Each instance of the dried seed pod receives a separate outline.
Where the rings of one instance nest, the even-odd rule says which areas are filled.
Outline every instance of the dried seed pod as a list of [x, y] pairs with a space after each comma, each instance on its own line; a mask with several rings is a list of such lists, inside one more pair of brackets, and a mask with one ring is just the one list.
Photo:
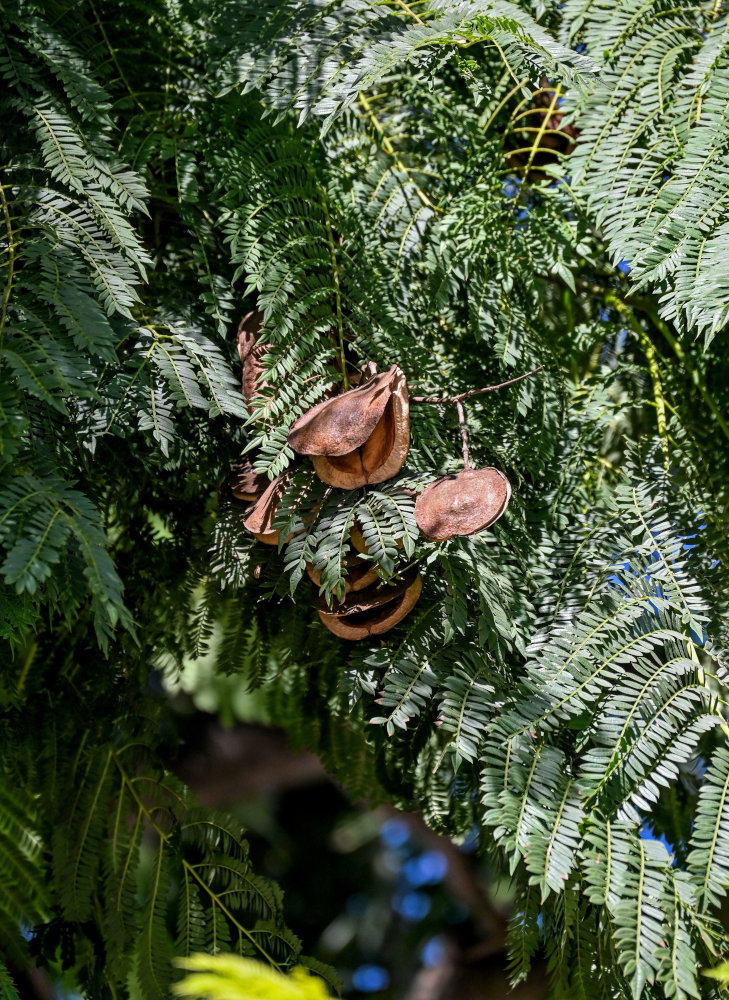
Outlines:
[[489, 467], [481, 470], [469, 469], [437, 480], [429, 485], [419, 496], [415, 505], [415, 519], [421, 531], [430, 540], [441, 541], [460, 535], [468, 535], [482, 530], [493, 524], [504, 512], [511, 496], [511, 487], [507, 478], [497, 469]]
[[273, 528], [273, 521], [279, 504], [291, 479], [291, 472], [285, 472], [271, 481], [266, 489], [251, 507], [244, 522], [246, 529], [252, 533], [256, 539], [266, 544], [278, 545], [279, 539], [279, 532]]
[[422, 589], [422, 579], [416, 567], [412, 567], [395, 585], [379, 583], [360, 591], [349, 594], [343, 602], [336, 603], [330, 609], [321, 595], [315, 601], [320, 620], [332, 632], [344, 639], [359, 640], [368, 636], [384, 634], [405, 618], [417, 602]]
[[350, 534], [350, 541], [352, 545], [359, 553], [368, 554], [368, 547], [365, 539], [359, 527], [355, 524], [352, 528]]
[[323, 482], [344, 489], [354, 489], [370, 483], [382, 482], [394, 476], [403, 465], [409, 449], [409, 404], [405, 376], [397, 366], [392, 366], [388, 371], [372, 377], [356, 388], [319, 403], [300, 417], [290, 429], [289, 443], [297, 452], [311, 456], [316, 473]]
[[[350, 542], [355, 549], [360, 553], [365, 555], [369, 555], [369, 548], [362, 532], [356, 523], [350, 531]], [[402, 538], [397, 538], [396, 543], [398, 549], [403, 549], [404, 545]]]
[[257, 500], [266, 489], [270, 481], [266, 475], [256, 472], [249, 458], [242, 455], [233, 465], [227, 483], [234, 497], [240, 500], [249, 502]]
[[239, 326], [237, 340], [238, 350], [242, 365], [242, 389], [249, 413], [253, 414], [253, 402], [255, 398], [266, 383], [262, 382], [263, 368], [260, 360], [269, 349], [271, 345], [267, 343], [259, 343], [258, 338], [263, 321], [263, 313], [255, 309], [244, 316]]
[[[347, 570], [347, 574], [345, 578], [345, 592], [359, 591], [370, 586], [378, 580], [377, 570], [373, 563], [361, 560], [357, 552], [353, 551], [344, 556], [343, 563]], [[312, 563], [306, 563], [307, 575], [317, 587], [321, 587], [321, 572], [315, 569]]]

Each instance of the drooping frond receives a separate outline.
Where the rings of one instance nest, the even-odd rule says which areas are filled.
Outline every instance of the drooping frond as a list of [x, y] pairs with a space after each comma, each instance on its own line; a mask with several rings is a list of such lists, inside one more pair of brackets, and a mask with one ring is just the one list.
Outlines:
[[[300, 944], [281, 923], [281, 894], [276, 886], [252, 873], [240, 826], [231, 818], [195, 808], [186, 789], [170, 776], [158, 775], [139, 767], [141, 746], [130, 744], [126, 747], [103, 747], [72, 762], [76, 793], [73, 801], [58, 804], [58, 824], [54, 834], [53, 868], [59, 895], [58, 902], [63, 919], [72, 923], [93, 920], [101, 907], [116, 936], [103, 973], [111, 981], [124, 982], [131, 968], [135, 989], [146, 995], [163, 995], [170, 985], [173, 955], [186, 956], [203, 949], [223, 949], [287, 966], [300, 951]], [[171, 932], [168, 916], [172, 883], [179, 885], [174, 925], [176, 933]], [[60, 794], [68, 774], [58, 774]]]
[[601, 60], [600, 84], [590, 95], [576, 101], [581, 137], [568, 165], [577, 198], [585, 198], [604, 230], [614, 259], [630, 262], [631, 276], [639, 288], [653, 287], [661, 290], [661, 314], [709, 341], [726, 324], [727, 168], [727, 102], [729, 98], [726, 47], [729, 28], [726, 17], [711, 3], [688, 6], [632, 2], [618, 4], [576, 1], [566, 4], [563, 21], [565, 38]]
[[242, 24], [240, 10], [232, 4], [224, 16], [222, 32], [240, 36], [241, 53], [222, 73], [227, 88], [243, 82], [245, 88], [263, 90], [273, 110], [298, 110], [302, 122], [310, 112], [324, 117], [324, 128], [356, 100], [359, 91], [368, 91], [395, 70], [411, 65], [425, 71], [438, 60], [442, 47], [456, 52], [483, 41], [498, 47], [507, 66], [537, 79], [541, 73], [575, 79], [594, 70], [592, 62], [558, 43], [516, 4], [503, 0], [469, 3], [440, 0], [421, 11], [389, 3], [358, 3], [347, 0], [312, 4], [295, 3], [260, 5], [255, 20]]
[[693, 849], [688, 858], [688, 868], [691, 873], [703, 908], [717, 902], [726, 892], [729, 887], [729, 869], [727, 865], [727, 817], [729, 813], [729, 755], [723, 746], [716, 750], [705, 776], [699, 795], [691, 844]]
[[[5, 954], [21, 962], [25, 945], [21, 935], [21, 925], [31, 926], [46, 915], [49, 902], [42, 855], [43, 844], [36, 827], [35, 811], [31, 797], [27, 793], [12, 786], [6, 775], [0, 773], [0, 861], [4, 873], [0, 892], [0, 930]], [[8, 973], [0, 965], [0, 988], [8, 998], [13, 997], [13, 986]]]

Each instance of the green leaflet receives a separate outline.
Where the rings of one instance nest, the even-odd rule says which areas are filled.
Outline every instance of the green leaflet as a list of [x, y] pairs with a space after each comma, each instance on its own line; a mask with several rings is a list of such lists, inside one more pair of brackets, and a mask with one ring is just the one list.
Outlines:
[[4, 965], [0, 963], [0, 997], [4, 1000], [18, 1000], [18, 993]]

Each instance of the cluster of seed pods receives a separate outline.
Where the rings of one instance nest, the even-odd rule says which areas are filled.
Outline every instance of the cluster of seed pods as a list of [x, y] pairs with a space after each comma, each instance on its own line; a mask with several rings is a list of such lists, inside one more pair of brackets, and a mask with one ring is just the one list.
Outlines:
[[[403, 468], [410, 447], [410, 398], [404, 373], [395, 365], [378, 374], [372, 365], [364, 367], [359, 385], [326, 399], [304, 413], [290, 428], [288, 440], [294, 452], [310, 458], [315, 472], [321, 481], [340, 490], [353, 490], [389, 480]], [[356, 640], [387, 632], [410, 613], [420, 596], [423, 581], [417, 567], [408, 568], [387, 583], [379, 578], [374, 564], [366, 558], [368, 547], [356, 526], [350, 537], [350, 550], [344, 560], [346, 593], [341, 602], [319, 592], [313, 601], [321, 621], [333, 633], [345, 639]], [[507, 478], [497, 468], [470, 469], [463, 420], [464, 470], [438, 479], [425, 488], [415, 503], [415, 519], [424, 537], [437, 542], [481, 531], [493, 524], [505, 511], [512, 492]], [[244, 526], [261, 542], [278, 545], [280, 535], [273, 527], [276, 510], [292, 478], [290, 469], [271, 481], [257, 473], [249, 459], [244, 457], [234, 467], [228, 482], [234, 497], [252, 503], [245, 516]], [[268, 345], [258, 343], [262, 314], [250, 313], [241, 323], [238, 341], [243, 368], [243, 392], [249, 408], [260, 387], [262, 372], [260, 358]], [[307, 573], [320, 590], [321, 576], [310, 564]]]

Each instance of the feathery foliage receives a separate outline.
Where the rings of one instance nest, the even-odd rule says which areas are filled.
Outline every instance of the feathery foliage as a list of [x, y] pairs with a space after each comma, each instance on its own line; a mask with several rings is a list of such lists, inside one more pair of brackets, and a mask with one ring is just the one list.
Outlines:
[[[259, 693], [294, 744], [312, 747], [352, 794], [419, 810], [433, 829], [461, 837], [471, 829], [518, 888], [508, 939], [513, 979], [525, 977], [536, 954], [545, 955], [555, 997], [683, 998], [714, 995], [714, 981], [697, 975], [729, 951], [720, 908], [728, 889], [729, 759], [727, 748], [729, 364], [722, 333], [727, 321], [727, 27], [723, 4], [486, 2], [135, 0], [0, 0], [0, 146], [0, 605], [2, 752], [0, 775], [0, 994], [15, 996], [9, 969], [33, 952], [70, 970], [90, 996], [168, 996], [176, 956], [230, 951], [288, 969], [301, 961], [277, 888], [252, 873], [239, 824], [200, 808], [162, 765], [169, 722], [158, 682], [203, 656]], [[294, 457], [287, 431], [299, 414], [350, 382], [364, 363], [403, 368], [412, 396], [441, 397], [504, 382], [543, 365], [532, 378], [465, 400], [471, 465], [503, 469], [514, 489], [508, 513], [489, 531], [436, 544], [417, 532], [413, 499], [432, 480], [459, 468], [460, 431], [454, 406], [412, 402], [408, 463], [394, 480], [354, 492], [328, 488]], [[350, 533], [357, 526], [379, 578], [390, 582], [417, 563], [425, 586], [415, 609], [392, 633], [351, 646], [331, 636], [315, 618], [306, 566], [319, 572], [323, 596], [343, 595]], [[243, 526], [246, 508], [222, 483], [243, 451], [270, 477], [291, 470], [276, 518], [280, 546], [259, 546]], [[262, 311], [263, 385], [249, 412], [242, 396], [234, 335], [242, 314]]]

